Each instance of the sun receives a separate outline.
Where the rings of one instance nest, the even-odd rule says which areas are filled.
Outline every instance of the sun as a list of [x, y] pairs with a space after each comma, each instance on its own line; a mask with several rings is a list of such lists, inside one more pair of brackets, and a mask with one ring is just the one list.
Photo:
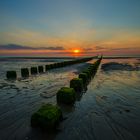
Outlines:
[[77, 49], [76, 49], [72, 51], [75, 53], [79, 53], [81, 51]]

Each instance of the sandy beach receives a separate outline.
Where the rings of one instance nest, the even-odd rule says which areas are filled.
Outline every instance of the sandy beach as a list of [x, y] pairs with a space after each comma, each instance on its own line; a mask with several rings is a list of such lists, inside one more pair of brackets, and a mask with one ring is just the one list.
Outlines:
[[[92, 63], [96, 60], [92, 60], [91, 62], [78, 64], [62, 68], [51, 70], [46, 73], [35, 76], [31, 76], [27, 79], [19, 79], [13, 82], [7, 81], [2, 76], [0, 83], [0, 136], [1, 140], [42, 140], [54, 140], [52, 139], [61, 140], [104, 140], [104, 138], [112, 140], [136, 140], [140, 139], [140, 133], [139, 135], [140, 125], [140, 85], [139, 87], [140, 79], [140, 71], [135, 69], [131, 70], [127, 69], [113, 70], [111, 69], [106, 71], [100, 67], [96, 75], [89, 84], [86, 92], [84, 92], [80, 100], [75, 102], [74, 106], [61, 106], [65, 118], [60, 124], [58, 132], [50, 134], [47, 133], [38, 129], [32, 129], [30, 125], [30, 118], [33, 112], [34, 112], [43, 104], [47, 103], [56, 104], [56, 93], [60, 87], [69, 86], [69, 82], [73, 77], [77, 77], [78, 73], [83, 69], [89, 65], [88, 63]], [[115, 61], [111, 59], [106, 59], [102, 61], [102, 64], [112, 62], [117, 62], [130, 65], [133, 67], [139, 67], [139, 59], [115, 59]], [[0, 73], [4, 73], [2, 69]], [[5, 62], [6, 64], [9, 62]]]

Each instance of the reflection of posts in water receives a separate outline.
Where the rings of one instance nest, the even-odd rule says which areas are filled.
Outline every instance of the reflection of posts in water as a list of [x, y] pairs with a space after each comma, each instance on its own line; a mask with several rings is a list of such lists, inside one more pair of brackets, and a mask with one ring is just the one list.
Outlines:
[[64, 117], [65, 120], [65, 115], [69, 114], [70, 113], [75, 111], [75, 105], [73, 104], [69, 104], [69, 105], [58, 102], [57, 103], [57, 104], [61, 109], [63, 113]]
[[76, 92], [76, 101], [80, 101], [84, 93], [86, 93], [87, 89], [87, 85], [86, 85], [82, 88], [84, 89], [80, 92]]

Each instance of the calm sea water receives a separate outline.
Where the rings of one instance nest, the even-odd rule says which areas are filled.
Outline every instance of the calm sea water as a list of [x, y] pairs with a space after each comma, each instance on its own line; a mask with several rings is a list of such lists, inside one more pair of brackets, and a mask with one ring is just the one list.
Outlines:
[[[20, 68], [24, 67], [28, 67], [40, 65], [44, 65], [48, 63], [53, 63], [52, 60], [33, 60], [29, 59], [29, 60], [12, 60], [1, 61], [0, 74], [0, 140], [16, 140], [14, 139], [22, 140], [26, 139], [37, 140], [43, 139], [72, 140], [102, 140], [106, 139], [115, 140], [136, 140], [140, 139], [140, 83], [140, 70], [112, 70], [104, 71], [100, 67], [94, 79], [90, 83], [86, 92], [82, 96], [75, 104], [74, 106], [68, 107], [62, 106], [63, 113], [66, 120], [60, 123], [60, 127], [61, 131], [56, 134], [48, 134], [39, 130], [35, 130], [30, 127], [30, 120], [31, 114], [35, 111], [44, 103], [49, 103], [56, 104], [56, 93], [61, 87], [65, 86], [69, 86], [69, 82], [73, 77], [77, 77], [79, 72], [89, 64], [85, 63], [79, 64], [63, 68], [53, 70], [43, 74], [34, 76], [31, 76], [27, 79], [19, 79], [15, 81], [9, 81], [5, 80], [5, 74], [7, 70], [18, 70], [18, 77], [20, 77]], [[110, 62], [118, 62], [123, 64], [127, 63], [133, 67], [140, 67], [140, 59], [106, 59], [102, 60], [102, 64]], [[89, 62], [93, 63], [95, 60]], [[62, 60], [55, 60], [58, 61], [64, 61]]]

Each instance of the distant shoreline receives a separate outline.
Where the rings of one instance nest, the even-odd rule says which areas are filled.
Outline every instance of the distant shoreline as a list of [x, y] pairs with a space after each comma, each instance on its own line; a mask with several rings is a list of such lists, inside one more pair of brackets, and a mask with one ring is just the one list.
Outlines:
[[[4, 60], [5, 59], [71, 59], [82, 58], [80, 57], [0, 57], [0, 59]], [[140, 56], [105, 56], [102, 58], [107, 59], [122, 59], [135, 58], [140, 58]], [[96, 56], [94, 56], [95, 58], [96, 60]]]
[[0, 57], [0, 59], [74, 59], [76, 57]]

